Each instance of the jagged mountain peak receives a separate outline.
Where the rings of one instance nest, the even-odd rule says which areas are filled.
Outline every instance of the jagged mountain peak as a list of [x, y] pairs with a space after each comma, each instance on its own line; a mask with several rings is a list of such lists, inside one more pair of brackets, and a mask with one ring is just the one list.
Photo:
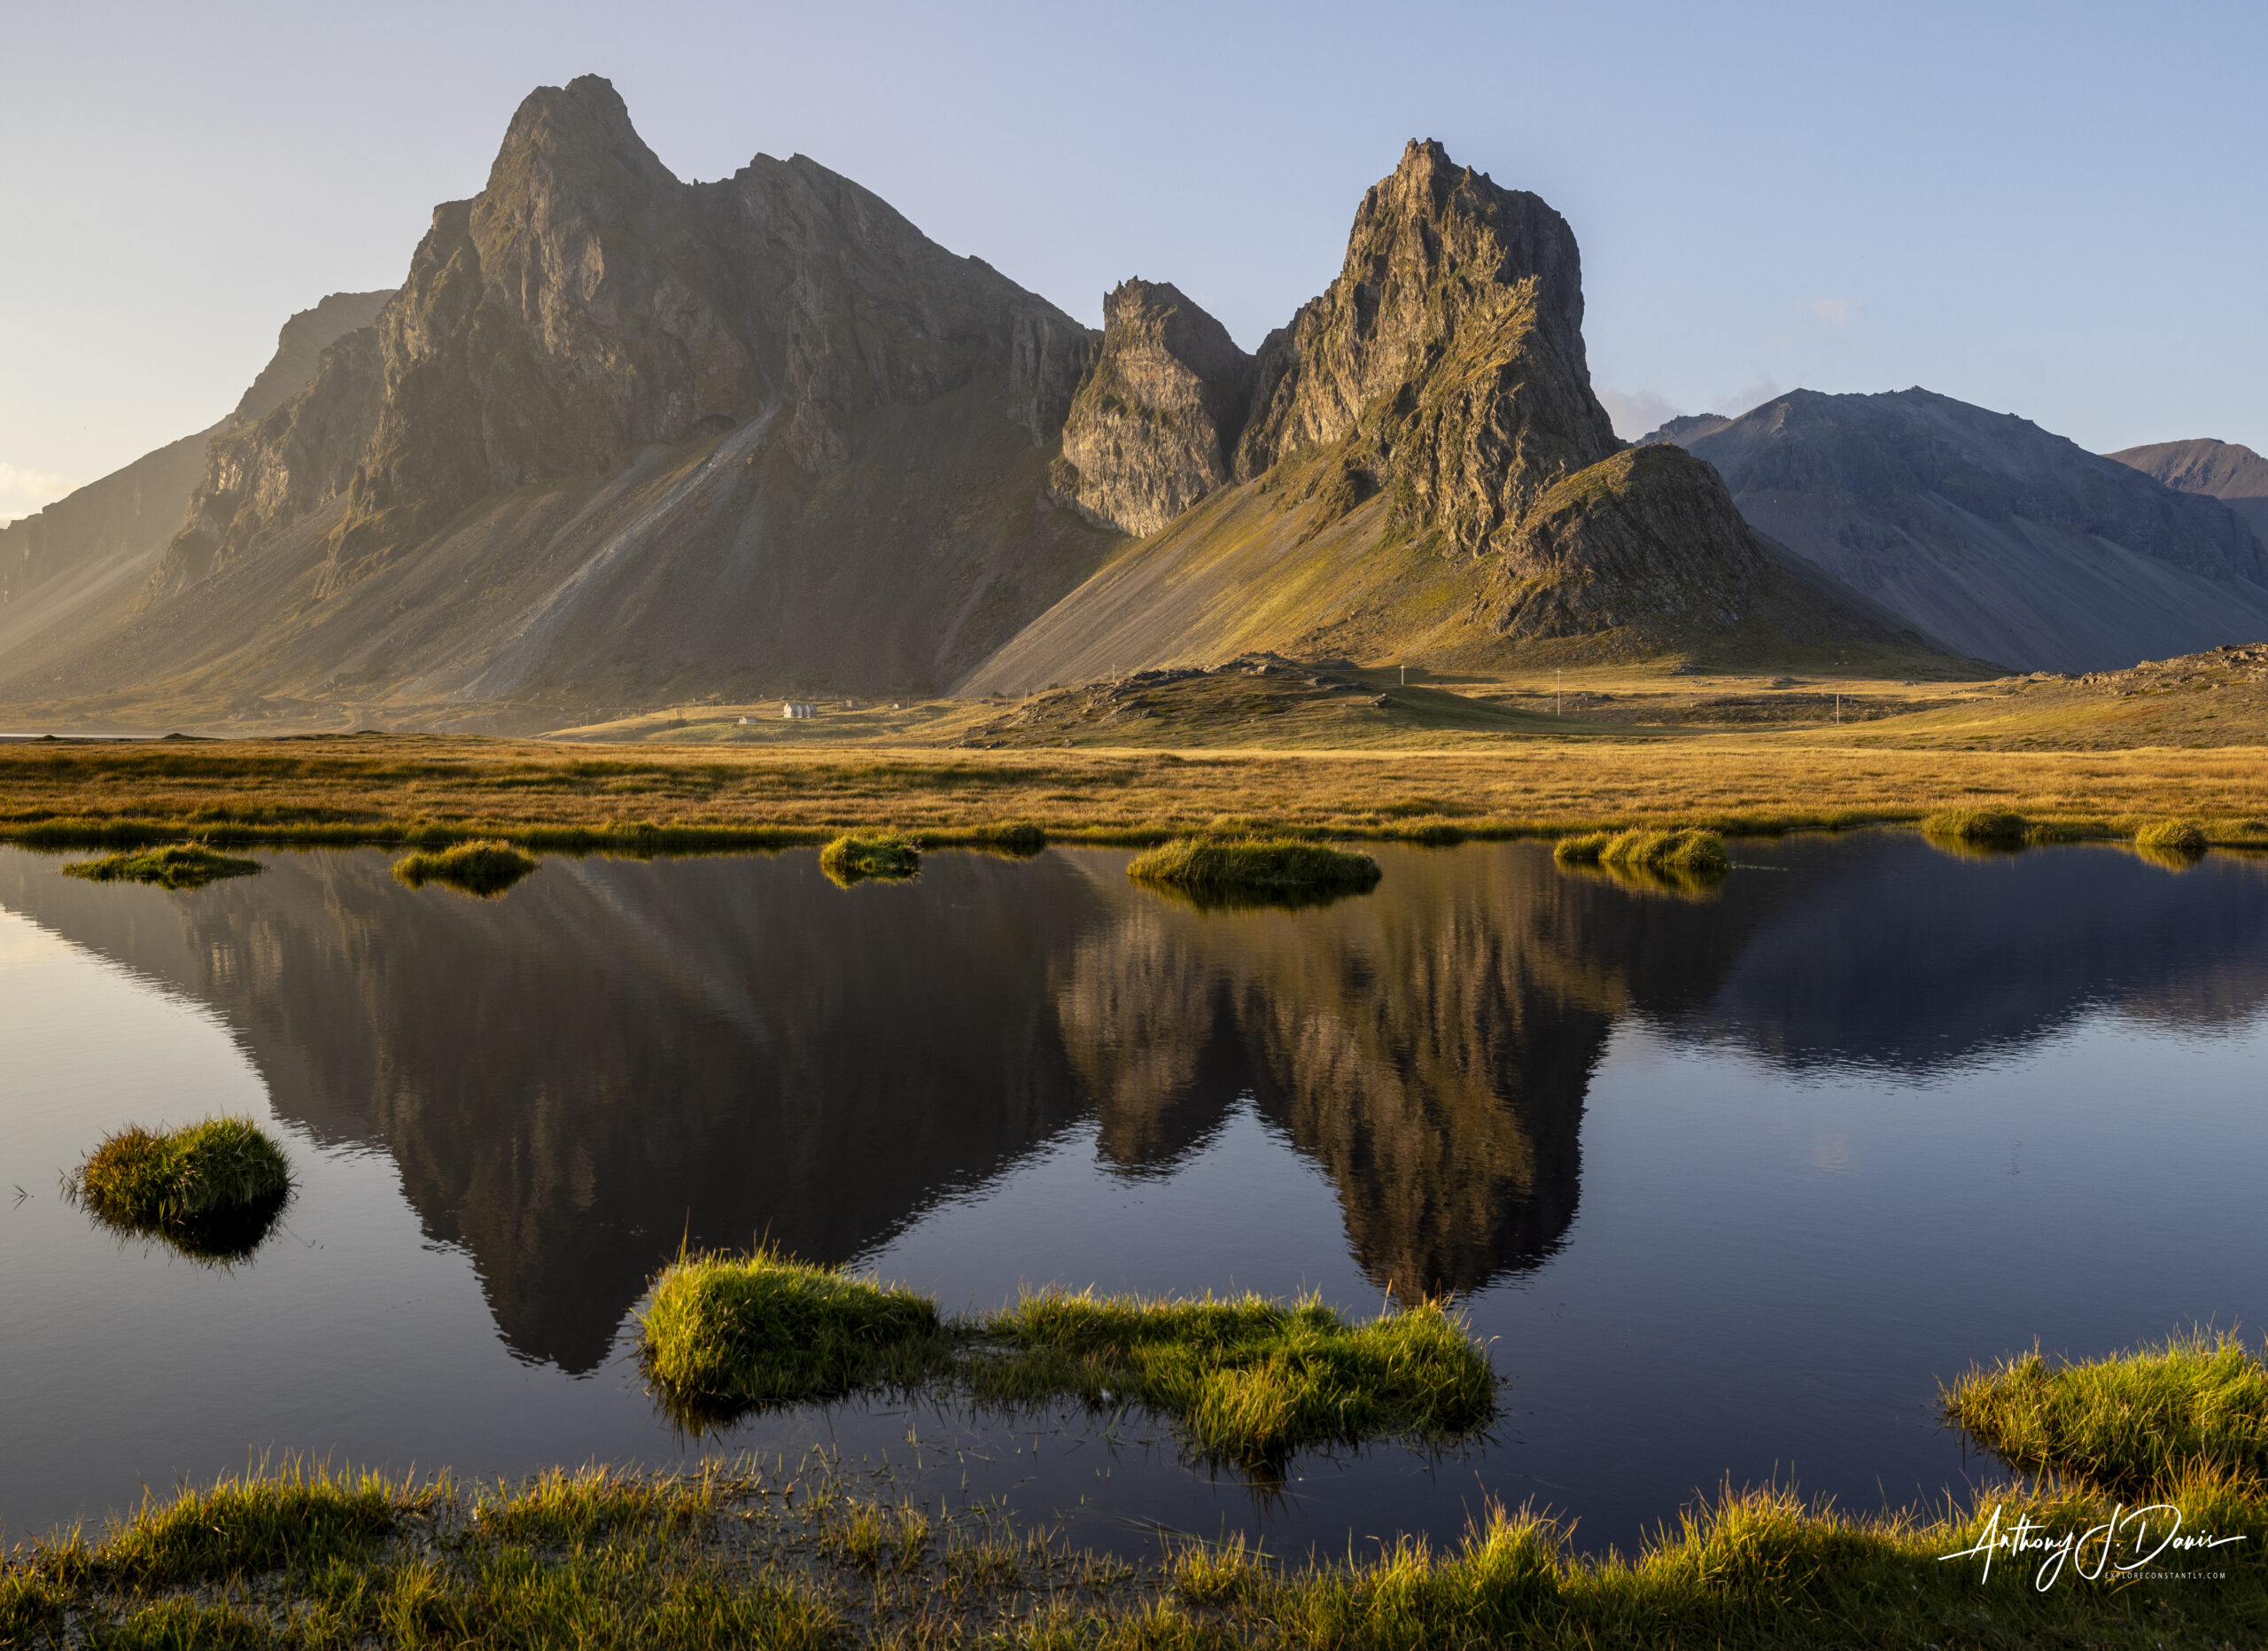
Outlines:
[[594, 74], [571, 79], [565, 87], [538, 87], [523, 100], [510, 121], [491, 169], [485, 193], [500, 196], [529, 177], [548, 175], [568, 182], [587, 184], [610, 181], [609, 174], [641, 190], [658, 190], [680, 183], [637, 133], [627, 106], [610, 82]]
[[1410, 143], [1394, 173], [1369, 190], [1355, 214], [1340, 276], [1261, 350], [1252, 415], [1237, 445], [1234, 475], [1246, 481], [1302, 449], [1347, 444], [1321, 494], [1346, 510], [1383, 489], [1394, 494], [1397, 524], [1468, 552], [1511, 530], [1546, 489], [1619, 448], [1608, 416], [1591, 392], [1582, 339], [1580, 253], [1567, 222], [1537, 195], [1500, 188], [1484, 174], [1457, 165], [1436, 141]]

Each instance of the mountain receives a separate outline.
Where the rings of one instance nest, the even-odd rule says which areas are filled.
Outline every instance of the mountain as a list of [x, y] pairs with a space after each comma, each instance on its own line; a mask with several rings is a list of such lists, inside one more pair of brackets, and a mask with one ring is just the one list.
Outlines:
[[1678, 445], [1715, 466], [1749, 522], [1959, 650], [2024, 671], [2090, 672], [2268, 635], [2268, 554], [2249, 526], [2218, 502], [2176, 490], [2027, 422], [1915, 387], [1897, 393], [1831, 395], [1798, 389], [1727, 422], [1682, 421], [1644, 440]]
[[0, 659], [0, 701], [129, 721], [151, 708], [203, 721], [536, 728], [684, 697], [835, 689], [933, 691], [964, 675], [1094, 568], [1117, 539], [1050, 494], [1045, 480], [1096, 335], [979, 261], [946, 253], [874, 195], [808, 160], [762, 157], [718, 183], [680, 182], [642, 143], [610, 84], [592, 76], [532, 93], [515, 114], [481, 193], [438, 208], [401, 288], [369, 328], [334, 341], [307, 385], [256, 420], [214, 437], [184, 518], [131, 604], [102, 635], [27, 639]]
[[335, 293], [291, 317], [281, 330], [275, 354], [229, 416], [207, 429], [167, 445], [30, 516], [0, 528], [0, 658], [28, 640], [50, 635], [88, 610], [130, 597], [179, 527], [214, 440], [260, 421], [310, 382], [317, 371], [322, 353], [342, 336], [369, 324], [392, 292]]
[[2205, 439], [2141, 446], [2105, 456], [2140, 471], [2178, 491], [2211, 495], [2244, 518], [2264, 543], [2268, 543], [2268, 459], [2241, 445]]
[[1565, 222], [1535, 194], [1503, 189], [1428, 142], [1414, 142], [1357, 211], [1340, 275], [1247, 362], [1215, 322], [1171, 285], [1130, 281], [1110, 295], [1103, 338], [1073, 398], [1052, 487], [1087, 518], [1144, 537], [1026, 629], [966, 681], [964, 691], [1010, 691], [1248, 651], [1349, 655], [1455, 667], [1527, 660], [1701, 657], [1714, 661], [1893, 666], [1900, 674], [1954, 668], [1913, 626], [1851, 592], [1750, 529], [1714, 471], [1672, 448], [1625, 450], [1588, 385], [1578, 244]]

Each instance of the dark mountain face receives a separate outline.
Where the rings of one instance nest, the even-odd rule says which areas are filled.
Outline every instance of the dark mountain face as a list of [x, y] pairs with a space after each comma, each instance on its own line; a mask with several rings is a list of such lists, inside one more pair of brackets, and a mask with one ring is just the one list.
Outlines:
[[2242, 445], [2206, 439], [2140, 446], [2105, 456], [2140, 471], [2177, 491], [2212, 496], [2245, 518], [2264, 542], [2268, 542], [2268, 459]]
[[[1529, 658], [1848, 661], [1877, 655], [1905, 673], [1953, 666], [1906, 622], [1800, 567], [1751, 531], [1708, 465], [1625, 454], [1590, 386], [1583, 342], [1581, 259], [1570, 226], [1543, 201], [1455, 163], [1437, 143], [1414, 143], [1358, 208], [1340, 276], [1258, 351], [1241, 427], [1233, 421], [1243, 383], [1240, 356], [1178, 357], [1159, 347], [1156, 312], [1114, 295], [1102, 346], [1075, 400], [1056, 487], [1097, 519], [1156, 537], [1048, 613], [969, 681], [973, 689], [1011, 689], [1247, 650], [1331, 651], [1467, 666]], [[1192, 335], [1219, 328], [1174, 289], [1130, 284], [1173, 295], [1172, 315]]]
[[2023, 670], [2093, 671], [2268, 635], [2268, 555], [2248, 525], [2214, 500], [2181, 493], [2019, 419], [1917, 389], [1868, 396], [1795, 392], [1713, 428], [1694, 420], [1647, 439], [1679, 444], [1718, 468], [1744, 517], [1764, 532], [1960, 650]]
[[481, 195], [439, 207], [400, 292], [369, 328], [333, 344], [304, 391], [214, 445], [201, 485], [133, 618], [91, 649], [9, 662], [12, 698], [136, 693], [218, 714], [540, 726], [596, 705], [791, 688], [935, 689], [960, 675], [1091, 568], [1111, 537], [1047, 497], [1044, 480], [1093, 335], [978, 261], [947, 253], [874, 195], [807, 160], [762, 158], [716, 183], [679, 182], [640, 140], [611, 86], [589, 77], [532, 94], [514, 118]]

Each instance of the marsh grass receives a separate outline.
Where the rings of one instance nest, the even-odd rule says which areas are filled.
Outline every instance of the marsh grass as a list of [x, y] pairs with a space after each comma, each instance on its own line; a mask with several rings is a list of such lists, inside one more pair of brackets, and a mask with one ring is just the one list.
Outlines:
[[2115, 1357], [2051, 1365], [2038, 1350], [1988, 1368], [1973, 1369], [1944, 1393], [1946, 1416], [2016, 1468], [2071, 1476], [2107, 1491], [2133, 1492], [2196, 1469], [2268, 1476], [2268, 1369], [2254, 1349], [2233, 1334], [2200, 1331]]
[[641, 1366], [672, 1416], [692, 1431], [726, 1421], [753, 1407], [840, 1398], [863, 1387], [908, 1387], [936, 1373], [946, 1353], [943, 1322], [933, 1302], [908, 1289], [792, 1260], [767, 1246], [744, 1257], [683, 1254], [657, 1276], [639, 1332]]
[[171, 844], [142, 852], [124, 851], [95, 860], [66, 864], [62, 869], [66, 875], [92, 881], [131, 881], [179, 890], [200, 888], [216, 880], [255, 874], [262, 869], [259, 861], [221, 854], [201, 843]]
[[1724, 875], [1732, 866], [1720, 837], [1713, 831], [1693, 828], [1673, 829], [1641, 828], [1617, 833], [1601, 846], [1596, 859], [1604, 868], [1689, 877], [1711, 877]]
[[1007, 822], [979, 827], [968, 834], [972, 846], [1008, 858], [1028, 860], [1045, 851], [1049, 843], [1045, 829], [1034, 822], [1025, 820]]
[[1200, 1458], [1273, 1474], [1300, 1449], [1394, 1437], [1439, 1445], [1484, 1428], [1495, 1411], [1495, 1380], [1487, 1352], [1445, 1305], [1427, 1301], [1355, 1326], [1312, 1296], [1288, 1305], [1258, 1297], [1180, 1301], [1052, 1293], [1031, 1296], [983, 1322], [982, 1346], [967, 1367], [968, 1385], [981, 1400], [1026, 1406], [1069, 1396], [1096, 1408], [1137, 1405], [1173, 1420]]
[[1380, 878], [1379, 868], [1370, 856], [1293, 838], [1220, 838], [1184, 836], [1133, 856], [1125, 869], [1130, 880], [1173, 891], [1201, 908], [1317, 904], [1372, 889]]
[[158, 1238], [195, 1259], [226, 1262], [248, 1255], [266, 1238], [292, 1189], [289, 1164], [278, 1145], [247, 1118], [217, 1117], [170, 1131], [152, 1132], [133, 1125], [106, 1136], [66, 1182], [69, 1195], [105, 1227], [123, 1234]]
[[414, 852], [393, 864], [394, 877], [413, 889], [433, 882], [480, 899], [497, 898], [539, 867], [538, 860], [501, 839], [479, 839], [456, 843], [440, 849]]
[[2206, 831], [2195, 821], [2173, 820], [2148, 823], [2136, 831], [2134, 840], [2138, 853], [2153, 862], [2172, 869], [2184, 869], [2206, 854], [2210, 845]]
[[1612, 832], [1600, 830], [1565, 835], [1555, 842], [1553, 851], [1554, 861], [1562, 865], [1596, 865], [1604, 849], [1616, 835]]
[[866, 880], [898, 881], [913, 878], [920, 873], [920, 852], [912, 842], [896, 832], [844, 834], [827, 843], [820, 853], [819, 864], [826, 876], [843, 888]]
[[2077, 1533], [2113, 1515], [2109, 1500], [2066, 1487], [1990, 1484], [1936, 1511], [1853, 1515], [1775, 1485], [1702, 1498], [1630, 1554], [1579, 1553], [1570, 1526], [1531, 1509], [1487, 1505], [1454, 1543], [1404, 1536], [1389, 1546], [1285, 1561], [1246, 1541], [1170, 1540], [1156, 1561], [1131, 1563], [1076, 1549], [1050, 1527], [1020, 1527], [997, 1508], [883, 1500], [820, 1457], [796, 1465], [710, 1464], [693, 1473], [639, 1478], [592, 1468], [462, 1496], [448, 1483], [252, 1478], [151, 1503], [93, 1544], [76, 1536], [13, 1551], [0, 1571], [0, 1643], [27, 1647], [428, 1647], [439, 1651], [573, 1646], [583, 1651], [760, 1646], [774, 1651], [993, 1646], [1026, 1651], [1469, 1651], [1484, 1647], [1805, 1651], [1826, 1646], [1993, 1647], [1993, 1651], [2117, 1651], [2259, 1644], [2268, 1615], [2268, 1485], [2226, 1471], [2191, 1470], [2151, 1490], [2188, 1515], [2188, 1528], [2247, 1538], [2207, 1556], [2224, 1578], [2154, 1586], [2065, 1566], [2050, 1587], [2037, 1585], [2037, 1557], [1946, 1561], [1998, 1523]]

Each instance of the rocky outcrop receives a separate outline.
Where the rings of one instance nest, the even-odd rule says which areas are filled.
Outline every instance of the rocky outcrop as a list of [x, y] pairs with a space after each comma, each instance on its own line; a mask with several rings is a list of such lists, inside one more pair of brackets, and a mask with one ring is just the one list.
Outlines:
[[320, 353], [312, 383], [250, 424], [221, 433], [212, 441], [198, 486], [141, 600], [145, 611], [207, 576], [229, 549], [256, 542], [260, 536], [299, 519], [348, 488], [374, 426], [380, 402], [380, 354], [377, 328], [365, 326], [338, 339]]
[[1138, 536], [1153, 533], [1231, 479], [1232, 449], [1250, 404], [1254, 362], [1216, 321], [1170, 284], [1134, 279], [1121, 284], [1106, 297], [1103, 341], [1076, 392], [1063, 432], [1063, 461], [1052, 486], [1092, 520]]
[[373, 323], [394, 293], [393, 288], [375, 292], [330, 293], [311, 308], [295, 313], [280, 329], [276, 354], [240, 399], [227, 424], [232, 429], [242, 430], [263, 419], [317, 378], [323, 353], [338, 341]]
[[1295, 450], [1359, 438], [1342, 457], [1339, 497], [1348, 504], [1387, 488], [1401, 523], [1434, 531], [1450, 549], [1479, 550], [1563, 478], [1598, 462], [1620, 446], [1590, 387], [1583, 343], [1580, 258], [1572, 230], [1539, 196], [1500, 188], [1429, 141], [1409, 144], [1397, 170], [1364, 196], [1339, 278], [1262, 348], [1253, 418], [1238, 443], [1236, 475], [1252, 479]]
[[1529, 512], [1500, 557], [1500, 591], [1490, 620], [1509, 638], [1536, 641], [1633, 628], [1664, 649], [1689, 634], [1739, 626], [1750, 591], [1774, 566], [1710, 467], [1673, 447], [1645, 447], [1618, 454], [1558, 483]]
[[2215, 499], [2175, 491], [2127, 464], [2093, 455], [2030, 422], [1918, 389], [1865, 396], [1794, 391], [1717, 426], [1658, 432], [1716, 466], [1749, 522], [1835, 576], [1964, 652], [2023, 670], [2091, 671], [2268, 635], [2268, 555], [2245, 523]]
[[2110, 459], [2140, 471], [2177, 491], [2211, 496], [2246, 519], [2264, 542], [2268, 544], [2268, 460], [2247, 447], [2209, 438], [2137, 447], [2105, 456]]

